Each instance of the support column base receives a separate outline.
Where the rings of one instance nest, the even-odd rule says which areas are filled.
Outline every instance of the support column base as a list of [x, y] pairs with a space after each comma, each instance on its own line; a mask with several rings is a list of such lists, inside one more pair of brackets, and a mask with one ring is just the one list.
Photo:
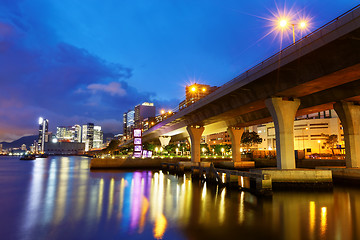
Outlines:
[[315, 188], [313, 189], [322, 188], [332, 188], [333, 183], [331, 170], [315, 169], [286, 169], [282, 170], [273, 168], [268, 168], [266, 169], [254, 169], [250, 170], [250, 172], [270, 175], [273, 183], [273, 188]]

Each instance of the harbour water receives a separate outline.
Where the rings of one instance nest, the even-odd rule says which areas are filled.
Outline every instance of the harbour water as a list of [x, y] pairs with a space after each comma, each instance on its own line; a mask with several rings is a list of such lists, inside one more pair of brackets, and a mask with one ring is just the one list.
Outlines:
[[360, 187], [335, 186], [332, 191], [319, 192], [315, 191], [297, 191], [275, 192], [272, 198], [267, 199], [256, 197], [250, 193], [211, 186], [190, 179], [190, 175], [178, 176], [166, 174], [160, 171], [90, 171], [88, 167], [90, 159], [85, 157], [52, 157], [30, 161], [21, 161], [14, 157], [0, 157], [0, 239], [153, 239], [227, 239], [231, 238], [244, 239], [360, 239]]

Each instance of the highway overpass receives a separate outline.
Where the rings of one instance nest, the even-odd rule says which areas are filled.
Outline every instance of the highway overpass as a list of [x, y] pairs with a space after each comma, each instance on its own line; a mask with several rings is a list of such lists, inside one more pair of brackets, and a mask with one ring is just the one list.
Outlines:
[[[293, 149], [293, 129], [294, 117], [330, 109], [335, 107], [344, 127], [347, 158], [347, 167], [360, 167], [360, 110], [356, 103], [360, 101], [360, 7], [358, 6], [337, 18], [252, 68], [228, 82], [212, 93], [183, 110], [166, 119], [144, 133], [143, 140], [150, 141], [163, 136], [169, 136], [174, 140], [184, 138], [192, 134], [192, 160], [196, 162], [200, 160], [200, 153], [196, 150], [199, 143], [198, 137], [191, 133], [192, 129], [200, 129], [200, 136], [228, 130], [234, 139], [240, 133], [242, 127], [274, 121], [276, 130], [278, 163], [278, 168], [295, 168], [295, 163]], [[238, 154], [238, 147], [234, 143], [233, 154]], [[240, 128], [238, 132], [232, 132], [232, 130]], [[239, 161], [239, 156], [233, 158]]]

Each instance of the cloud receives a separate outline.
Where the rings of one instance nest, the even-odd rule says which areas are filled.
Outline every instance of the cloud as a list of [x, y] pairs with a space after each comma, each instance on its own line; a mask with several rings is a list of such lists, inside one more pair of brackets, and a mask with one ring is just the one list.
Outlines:
[[87, 86], [87, 89], [91, 90], [94, 93], [99, 92], [97, 91], [108, 93], [112, 96], [124, 96], [126, 95], [126, 91], [122, 88], [120, 83], [116, 82], [111, 82], [107, 84], [91, 84]]
[[65, 42], [57, 36], [55, 31], [46, 24], [46, 9], [39, 10], [25, 5], [26, 1], [6, 1], [0, 8], [1, 15], [0, 22], [0, 141], [7, 140], [23, 135], [36, 134], [37, 130], [37, 120], [39, 116], [49, 119], [50, 125], [50, 130], [54, 131], [57, 126], [63, 125], [84, 124], [90, 122], [100, 125], [104, 124], [103, 128], [104, 132], [118, 133], [122, 131], [122, 114], [136, 105], [145, 101], [156, 101], [156, 94], [149, 92], [140, 92], [128, 83], [133, 75], [133, 69], [118, 63], [109, 62], [83, 49]]

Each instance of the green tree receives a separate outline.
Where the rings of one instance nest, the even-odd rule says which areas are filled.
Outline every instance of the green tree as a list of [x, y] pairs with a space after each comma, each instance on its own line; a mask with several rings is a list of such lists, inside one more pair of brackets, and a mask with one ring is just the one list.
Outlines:
[[323, 146], [328, 149], [331, 149], [332, 153], [333, 155], [334, 153], [334, 147], [335, 149], [337, 142], [338, 144], [338, 136], [334, 134], [332, 135], [325, 134], [321, 134], [321, 136], [326, 138], [324, 142], [323, 141]]
[[[200, 149], [202, 154], [206, 153], [210, 153], [210, 150], [207, 143], [203, 143], [205, 144], [200, 144]], [[205, 149], [205, 151], [202, 150]]]
[[229, 144], [218, 144], [216, 145], [212, 145], [211, 147], [211, 151], [215, 153], [215, 154], [222, 155], [222, 151], [220, 150], [224, 149], [224, 152], [229, 152], [231, 148], [231, 145]]
[[120, 141], [115, 139], [113, 139], [106, 148], [100, 151], [100, 153], [105, 154], [114, 154], [114, 152], [119, 151], [119, 147]]
[[176, 150], [176, 145], [174, 144], [170, 144], [164, 147], [164, 148], [170, 155], [170, 153], [174, 153]]
[[154, 151], [155, 147], [155, 145], [151, 143], [146, 142], [143, 144], [143, 148], [146, 150]]
[[257, 144], [262, 143], [262, 137], [261, 139], [257, 132], [249, 132], [247, 131], [243, 133], [241, 139], [241, 143], [249, 147], [250, 147], [254, 144]]

